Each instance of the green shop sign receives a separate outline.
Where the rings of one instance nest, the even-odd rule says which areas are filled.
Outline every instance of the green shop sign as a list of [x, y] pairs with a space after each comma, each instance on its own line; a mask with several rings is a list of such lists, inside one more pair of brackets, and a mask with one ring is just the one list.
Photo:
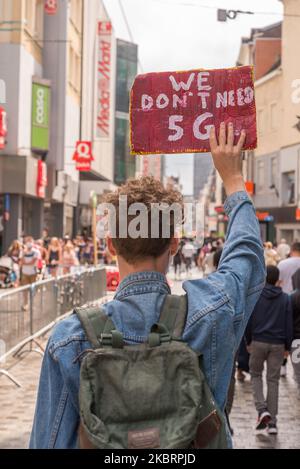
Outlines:
[[31, 147], [38, 150], [47, 151], [49, 148], [49, 123], [50, 101], [50, 87], [43, 84], [33, 83], [32, 94], [32, 124]]

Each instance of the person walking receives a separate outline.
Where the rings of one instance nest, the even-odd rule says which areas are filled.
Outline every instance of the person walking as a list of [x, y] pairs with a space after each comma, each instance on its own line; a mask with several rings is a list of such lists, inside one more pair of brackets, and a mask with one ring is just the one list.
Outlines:
[[194, 257], [195, 250], [194, 246], [190, 240], [187, 240], [182, 249], [182, 253], [184, 260], [186, 269], [186, 273], [188, 277], [191, 273], [193, 257]]
[[290, 256], [289, 258], [282, 261], [278, 265], [280, 272], [280, 279], [283, 292], [290, 294], [293, 290], [292, 281], [292, 277], [296, 271], [300, 268], [300, 242], [295, 242], [292, 246]]
[[[287, 294], [283, 293], [279, 285], [279, 269], [274, 266], [267, 266], [267, 282], [262, 294], [255, 307], [253, 313], [246, 329], [246, 337], [250, 359], [249, 363], [253, 395], [258, 416], [256, 430], [263, 430], [267, 428], [269, 434], [277, 434], [278, 394], [280, 375], [280, 371], [283, 359], [289, 352], [291, 348], [293, 330], [292, 311], [290, 298]], [[262, 375], [265, 362], [267, 366], [267, 397], [264, 396]]]
[[79, 262], [77, 258], [73, 243], [69, 240], [70, 241], [67, 241], [63, 248], [62, 252], [62, 256], [63, 274], [64, 275], [71, 273], [71, 271], [72, 267], [80, 265], [79, 264]]
[[[37, 278], [37, 264], [40, 257], [39, 251], [34, 248], [34, 242], [33, 237], [29, 236], [25, 238], [25, 247], [21, 257], [20, 263], [21, 273], [21, 277], [20, 286], [26, 286], [31, 285], [36, 282]], [[26, 290], [23, 295], [24, 301], [22, 309], [27, 311], [28, 307], [28, 291]]]
[[294, 373], [294, 377], [298, 387], [298, 396], [300, 400], [300, 269], [298, 269], [292, 278], [293, 292], [291, 296], [292, 307], [293, 315], [293, 341], [291, 351], [291, 360], [293, 367]]
[[264, 254], [266, 265], [267, 266], [271, 265], [272, 266], [277, 266], [278, 262], [280, 261], [280, 257], [277, 252], [273, 247], [273, 244], [270, 242], [266, 242], [264, 246]]
[[58, 274], [58, 271], [59, 267], [62, 263], [62, 251], [60, 243], [57, 237], [52, 237], [48, 249], [47, 262], [47, 266], [49, 270], [50, 275], [55, 278]]
[[[181, 271], [181, 267], [183, 259], [182, 252], [182, 243], [181, 243], [176, 254], [175, 254], [173, 258], [174, 271], [175, 277], [175, 281], [176, 279], [180, 280]], [[178, 271], [178, 276], [177, 274]]]
[[282, 238], [277, 248], [277, 252], [280, 258], [280, 260], [284, 260], [287, 259], [290, 253], [291, 249], [284, 238]]

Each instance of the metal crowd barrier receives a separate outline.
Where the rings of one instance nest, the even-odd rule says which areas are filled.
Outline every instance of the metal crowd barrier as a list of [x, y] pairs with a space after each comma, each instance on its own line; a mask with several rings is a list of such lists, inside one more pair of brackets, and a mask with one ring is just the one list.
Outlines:
[[[24, 347], [29, 344], [31, 351], [43, 353], [43, 349], [36, 339], [48, 331], [53, 325], [65, 315], [70, 313], [76, 307], [95, 302], [106, 295], [106, 272], [105, 267], [93, 267], [82, 271], [82, 269], [75, 273], [41, 281], [26, 287], [22, 287], [10, 290], [0, 291], [0, 346], [0, 366], [9, 355], [21, 354]], [[16, 384], [21, 386], [8, 371], [0, 368], [0, 375], [4, 374]], [[33, 345], [34, 343], [38, 348], [34, 350]]]

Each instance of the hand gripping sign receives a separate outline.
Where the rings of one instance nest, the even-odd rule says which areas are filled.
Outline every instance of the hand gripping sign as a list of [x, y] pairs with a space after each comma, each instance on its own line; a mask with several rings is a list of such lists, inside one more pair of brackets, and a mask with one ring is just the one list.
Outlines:
[[257, 145], [256, 114], [253, 74], [253, 67], [249, 66], [215, 70], [194, 70], [186, 72], [174, 72], [152, 73], [137, 76], [131, 91], [130, 113], [131, 131], [131, 154], [189, 153], [210, 151], [209, 138], [210, 127], [214, 124], [218, 132], [221, 121], [226, 123], [233, 122], [235, 131], [235, 144], [238, 140], [241, 132], [244, 128], [247, 134], [244, 150], [255, 149]]

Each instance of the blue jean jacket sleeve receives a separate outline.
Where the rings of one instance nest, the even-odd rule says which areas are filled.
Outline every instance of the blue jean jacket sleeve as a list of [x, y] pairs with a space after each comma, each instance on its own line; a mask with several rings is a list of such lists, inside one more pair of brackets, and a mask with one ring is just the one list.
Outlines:
[[220, 262], [218, 270], [212, 277], [214, 282], [226, 293], [229, 298], [229, 302], [234, 314], [236, 340], [237, 346], [240, 342], [243, 334], [258, 299], [265, 284], [266, 272], [263, 250], [259, 226], [254, 207], [248, 196], [245, 192], [237, 192], [227, 199], [225, 206], [225, 210], [229, 217], [229, 223], [226, 241]]
[[[46, 349], [42, 365], [38, 395], [33, 426], [29, 445], [30, 449], [45, 449], [76, 448], [77, 442], [78, 413], [70, 399], [69, 390], [62, 375], [59, 363], [50, 351], [51, 345], [50, 340]], [[67, 420], [64, 415], [68, 416]]]
[[227, 392], [235, 355], [244, 333], [248, 321], [259, 298], [265, 283], [265, 264], [259, 226], [254, 207], [246, 192], [237, 192], [227, 199], [225, 209], [229, 217], [227, 237], [218, 270], [203, 280], [194, 280], [185, 282], [183, 286], [188, 296], [188, 314], [187, 325], [183, 337], [195, 350], [203, 356], [204, 370], [210, 387], [220, 405], [225, 406]]

